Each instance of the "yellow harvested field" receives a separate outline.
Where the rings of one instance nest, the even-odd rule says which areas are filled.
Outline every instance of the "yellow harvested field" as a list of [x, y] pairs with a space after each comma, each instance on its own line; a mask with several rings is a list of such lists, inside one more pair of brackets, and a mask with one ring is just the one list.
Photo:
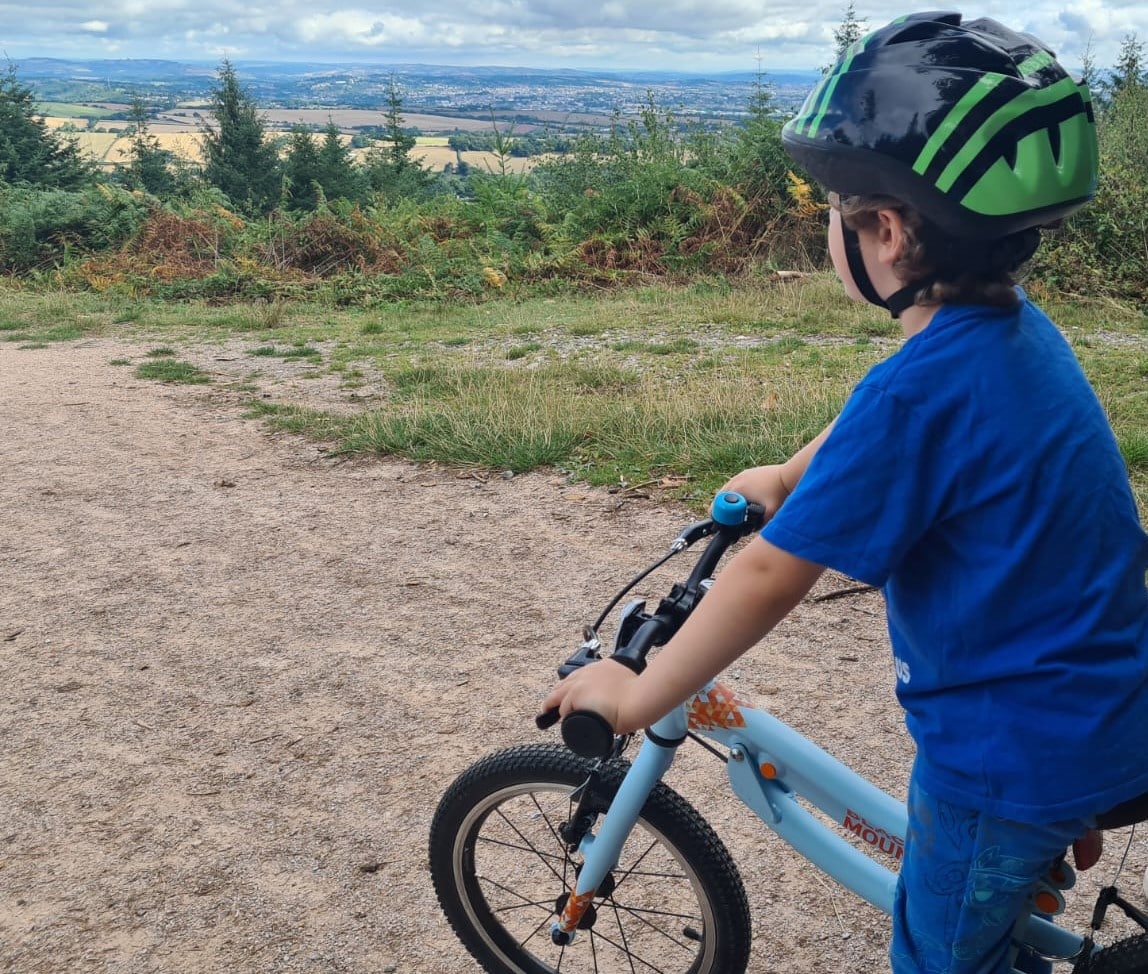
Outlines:
[[[455, 151], [445, 146], [416, 146], [410, 153], [411, 157], [419, 159], [425, 167], [433, 171], [441, 171], [447, 163], [454, 165], [458, 162]], [[463, 152], [460, 157], [472, 170], [500, 172], [498, 158], [493, 152]], [[521, 172], [530, 168], [532, 160], [524, 158], [510, 158], [508, 162], [508, 169], [515, 172]]]
[[[131, 140], [115, 133], [93, 133], [83, 132], [73, 136], [84, 154], [96, 160], [103, 169], [129, 163], [131, 159]], [[160, 146], [181, 158], [196, 162], [202, 161], [201, 138], [197, 132], [160, 132], [151, 132]]]
[[[102, 168], [110, 169], [117, 165], [127, 165], [131, 159], [131, 139], [112, 132], [81, 132], [72, 135], [83, 153], [97, 161]], [[180, 158], [196, 163], [203, 162], [201, 134], [197, 128], [190, 126], [177, 128], [156, 124], [149, 128], [149, 132], [163, 149], [170, 151]], [[456, 165], [459, 157], [442, 139], [440, 144], [418, 144], [411, 151], [411, 157], [418, 160], [431, 171], [441, 171], [447, 164]], [[473, 170], [499, 172], [499, 164], [497, 155], [487, 152], [462, 152], [461, 157]], [[508, 170], [520, 172], [529, 169], [532, 163], [530, 159], [515, 158], [508, 160]], [[360, 161], [366, 152], [360, 149], [354, 154]], [[344, 136], [345, 141], [349, 142], [349, 136]]]

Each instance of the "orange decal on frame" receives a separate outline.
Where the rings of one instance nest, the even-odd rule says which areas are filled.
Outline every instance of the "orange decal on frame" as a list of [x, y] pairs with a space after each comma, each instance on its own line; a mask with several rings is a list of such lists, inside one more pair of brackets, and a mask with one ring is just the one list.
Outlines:
[[722, 683], [716, 683], [707, 691], [700, 691], [687, 706], [688, 722], [691, 729], [710, 729], [742, 727], [746, 724], [740, 708], [752, 706], [750, 702]]

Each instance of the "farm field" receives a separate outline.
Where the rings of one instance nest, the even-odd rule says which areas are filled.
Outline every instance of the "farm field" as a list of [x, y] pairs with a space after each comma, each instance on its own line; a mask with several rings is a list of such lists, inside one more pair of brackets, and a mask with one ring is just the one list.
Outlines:
[[[480, 120], [442, 116], [412, 114], [403, 116], [407, 124], [429, 134], [421, 136], [411, 154], [428, 168], [436, 171], [461, 160], [471, 167], [484, 171], [498, 169], [498, 158], [490, 152], [464, 152], [459, 155], [447, 145], [448, 134], [457, 131], [489, 131], [492, 123]], [[81, 131], [70, 133], [85, 154], [107, 171], [130, 160], [131, 140], [123, 134], [130, 129], [132, 123], [121, 119], [102, 118], [95, 114], [80, 114], [81, 109], [98, 110], [91, 106], [70, 106], [54, 105], [55, 109], [64, 113], [44, 116], [46, 124], [53, 130], [92, 124], [102, 131]], [[149, 130], [161, 147], [190, 162], [202, 162], [200, 134], [204, 114], [197, 108], [185, 107], [161, 114], [149, 122]], [[383, 115], [378, 111], [301, 109], [262, 112], [273, 134], [289, 130], [292, 125], [302, 124], [320, 128], [334, 120], [348, 142], [357, 127], [384, 124]], [[530, 160], [515, 158], [508, 163], [510, 169], [519, 173], [530, 167]], [[536, 126], [515, 126], [514, 131], [520, 134], [535, 130]], [[112, 108], [103, 105], [100, 110], [106, 114]]]

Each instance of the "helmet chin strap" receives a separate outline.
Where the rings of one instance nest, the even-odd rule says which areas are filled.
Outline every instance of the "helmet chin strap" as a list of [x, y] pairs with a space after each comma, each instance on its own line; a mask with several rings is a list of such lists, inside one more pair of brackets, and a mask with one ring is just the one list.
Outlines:
[[880, 297], [865, 266], [861, 252], [859, 236], [856, 231], [849, 227], [842, 220], [841, 225], [845, 254], [852, 278], [858, 289], [867, 302], [887, 310], [893, 318], [899, 318], [904, 311], [915, 303], [916, 296], [920, 289], [930, 283], [929, 279], [912, 282], [885, 298]]

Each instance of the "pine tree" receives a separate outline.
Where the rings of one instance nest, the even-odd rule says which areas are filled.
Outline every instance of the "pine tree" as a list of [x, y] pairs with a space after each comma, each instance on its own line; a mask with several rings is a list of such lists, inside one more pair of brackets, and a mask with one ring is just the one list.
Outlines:
[[866, 25], [864, 21], [857, 20], [854, 0], [849, 0], [842, 23], [834, 30], [834, 39], [836, 47], [836, 58], [840, 59], [846, 54], [850, 46], [859, 40], [864, 36]]
[[361, 194], [361, 181], [353, 162], [350, 147], [344, 143], [337, 125], [330, 118], [319, 151], [319, 180], [328, 199], [357, 200]]
[[1099, 81], [1099, 72], [1095, 60], [1093, 45], [1093, 36], [1090, 32], [1084, 51], [1081, 56], [1081, 67], [1080, 80], [1091, 89], [1096, 89]]
[[383, 139], [384, 149], [373, 149], [367, 157], [366, 168], [370, 188], [390, 199], [426, 196], [434, 176], [417, 160], [409, 155], [417, 140], [405, 130], [401, 94], [393, 74], [390, 79]]
[[73, 189], [89, 183], [95, 178], [95, 165], [83, 158], [75, 142], [62, 139], [51, 131], [39, 113], [32, 89], [18, 82], [15, 65], [10, 65], [6, 74], [0, 77], [0, 183], [50, 188]]
[[267, 140], [265, 124], [249, 94], [240, 86], [234, 67], [226, 59], [219, 70], [219, 85], [212, 92], [212, 112], [217, 128], [205, 126], [202, 132], [205, 159], [204, 177], [208, 183], [218, 188], [239, 208], [252, 213], [263, 213], [271, 209], [278, 200], [281, 186], [281, 170], [275, 146]]
[[385, 133], [384, 140], [390, 146], [387, 152], [391, 166], [395, 173], [399, 173], [413, 165], [418, 165], [410, 157], [410, 150], [416, 145], [416, 139], [404, 130], [405, 119], [402, 114], [402, 99], [394, 75], [389, 78], [388, 105], [385, 117]]
[[322, 169], [319, 150], [316, 146], [311, 132], [306, 126], [298, 125], [293, 128], [289, 139], [283, 166], [286, 189], [292, 209], [315, 210], [319, 201], [319, 189], [322, 185]]
[[171, 167], [176, 159], [171, 151], [163, 149], [156, 137], [150, 133], [148, 126], [148, 109], [138, 96], [132, 99], [129, 115], [134, 127], [131, 139], [131, 160], [126, 168], [125, 181], [131, 188], [139, 188], [158, 197], [165, 198], [175, 193], [177, 181]]
[[1137, 40], [1137, 36], [1134, 32], [1123, 39], [1118, 61], [1110, 76], [1104, 84], [1105, 91], [1109, 99], [1114, 99], [1122, 92], [1128, 89], [1144, 87], [1146, 80], [1144, 43]]

